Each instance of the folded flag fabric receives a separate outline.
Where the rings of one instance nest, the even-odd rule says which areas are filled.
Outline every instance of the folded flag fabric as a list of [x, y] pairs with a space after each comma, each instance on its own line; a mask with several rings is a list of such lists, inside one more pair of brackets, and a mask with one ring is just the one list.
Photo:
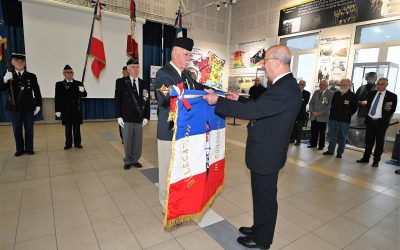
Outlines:
[[207, 210], [217, 195], [223, 188], [225, 169], [225, 118], [214, 114], [215, 107], [209, 105], [201, 98], [208, 92], [197, 90], [189, 90], [174, 86], [170, 94], [174, 99], [176, 104], [171, 112], [176, 113], [172, 116], [174, 123], [174, 134], [172, 144], [172, 153], [167, 182], [167, 196], [165, 210], [164, 225], [167, 229], [183, 222], [192, 220], [199, 221]]
[[131, 0], [130, 5], [130, 27], [127, 38], [127, 55], [132, 58], [139, 60], [139, 56], [138, 45], [136, 41], [135, 40], [136, 17], [136, 5], [134, 0]]
[[91, 66], [92, 72], [97, 79], [99, 78], [101, 73], [106, 65], [106, 60], [101, 28], [102, 8], [100, 1], [97, 1], [94, 12], [94, 18], [91, 36], [89, 44], [89, 55], [94, 59]]

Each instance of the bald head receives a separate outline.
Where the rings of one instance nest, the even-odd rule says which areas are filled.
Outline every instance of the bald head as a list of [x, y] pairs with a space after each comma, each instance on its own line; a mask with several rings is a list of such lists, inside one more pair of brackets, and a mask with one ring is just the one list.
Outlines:
[[299, 83], [298, 83], [302, 91], [304, 89], [306, 85], [306, 81], [304, 80], [300, 80]]
[[349, 79], [342, 79], [340, 83], [340, 90], [342, 93], [346, 93], [349, 89], [351, 84], [351, 80]]
[[321, 92], [325, 91], [328, 86], [328, 81], [326, 80], [321, 80], [319, 84], [319, 87], [320, 91], [323, 91]]
[[275, 45], [271, 47], [267, 50], [265, 54], [264, 65], [265, 70], [268, 78], [272, 80], [272, 81], [278, 76], [285, 73], [290, 72], [291, 54], [291, 53], [288, 47], [284, 45], [280, 44], [279, 45]]

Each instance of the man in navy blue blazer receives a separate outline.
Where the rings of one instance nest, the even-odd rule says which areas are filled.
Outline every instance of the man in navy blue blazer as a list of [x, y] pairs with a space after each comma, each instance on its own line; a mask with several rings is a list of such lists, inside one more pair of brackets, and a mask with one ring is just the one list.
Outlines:
[[240, 227], [239, 231], [246, 236], [239, 236], [237, 240], [241, 245], [250, 248], [260, 248], [269, 249], [273, 239], [278, 209], [277, 198], [277, 184], [279, 171], [285, 164], [291, 131], [302, 102], [302, 94], [296, 80], [290, 71], [291, 52], [285, 45], [276, 45], [269, 48], [266, 52], [264, 60], [264, 67], [268, 78], [273, 84], [263, 92], [257, 100], [248, 99], [231, 92], [227, 94], [225, 99], [213, 93], [208, 94], [203, 98], [211, 105], [216, 105], [215, 112], [224, 115], [249, 120], [245, 160], [251, 174], [251, 182], [253, 201], [253, 225], [249, 227]]

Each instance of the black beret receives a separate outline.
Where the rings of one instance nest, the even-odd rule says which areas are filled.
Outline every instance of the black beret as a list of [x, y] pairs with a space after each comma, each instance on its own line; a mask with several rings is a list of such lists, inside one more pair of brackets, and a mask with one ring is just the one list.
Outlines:
[[127, 70], [127, 66], [123, 66], [122, 70]]
[[68, 70], [72, 70], [72, 69], [68, 64], [66, 65], [65, 66], [63, 70], [65, 71]]
[[375, 72], [368, 72], [366, 75], [366, 77], [377, 77], [377, 73]]
[[17, 53], [12, 53], [12, 58], [14, 59], [18, 59], [25, 60], [26, 59], [25, 54]]
[[172, 44], [173, 48], [175, 46], [185, 49], [189, 51], [192, 51], [194, 44], [193, 40], [189, 38], [181, 37], [179, 37], [174, 40]]
[[134, 58], [132, 58], [128, 60], [126, 64], [127, 64], [127, 66], [131, 64], [139, 64], [138, 60]]

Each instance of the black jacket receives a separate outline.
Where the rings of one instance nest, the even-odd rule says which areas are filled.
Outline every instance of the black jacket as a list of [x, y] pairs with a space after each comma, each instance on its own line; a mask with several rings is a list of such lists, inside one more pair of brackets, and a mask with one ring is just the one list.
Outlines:
[[306, 107], [309, 102], [310, 98], [310, 92], [306, 90], [303, 90], [302, 93], [302, 102], [300, 110], [297, 116], [296, 120], [301, 121], [302, 121], [306, 120], [308, 116], [306, 111]]
[[172, 130], [173, 126], [172, 122], [168, 122], [168, 117], [170, 110], [170, 101], [169, 92], [173, 86], [183, 82], [186, 89], [188, 84], [190, 85], [190, 89], [194, 89], [201, 90], [206, 87], [192, 79], [188, 71], [183, 71], [181, 77], [173, 66], [169, 63], [157, 71], [155, 82], [156, 94], [158, 102], [158, 113], [157, 138], [161, 140], [172, 141], [173, 132]]
[[[397, 104], [397, 95], [387, 90], [386, 91], [382, 106], [382, 119], [385, 125], [389, 126], [391, 118], [396, 110]], [[377, 92], [377, 90], [370, 92], [367, 97], [367, 114], [369, 113], [374, 98]], [[371, 116], [367, 115], [365, 122], [366, 123], [371, 120]]]
[[369, 110], [367, 106], [368, 105], [363, 105], [359, 102], [364, 101], [366, 101], [368, 97], [368, 94], [373, 91], [376, 90], [376, 84], [368, 84], [367, 82], [367, 84], [360, 86], [356, 92], [358, 99], [358, 111], [357, 113], [358, 117], [366, 117]]
[[62, 123], [63, 125], [78, 124], [82, 124], [82, 116], [81, 109], [78, 110], [78, 101], [80, 97], [86, 97], [87, 95], [86, 91], [79, 93], [79, 87], [84, 85], [79, 81], [73, 80], [73, 83], [68, 83], [65, 79], [64, 81], [60, 81], [56, 83], [55, 92], [55, 112], [61, 112]]
[[333, 96], [332, 101], [329, 118], [329, 120], [332, 120], [340, 122], [350, 123], [352, 115], [357, 111], [358, 104], [358, 100], [357, 95], [349, 90], [343, 95], [342, 96], [341, 91], [339, 91], [335, 92]]
[[[139, 88], [138, 93], [133, 89], [131, 81], [129, 76], [127, 76], [116, 80], [115, 94], [114, 98], [115, 110], [115, 114], [116, 118], [123, 117], [124, 122], [135, 123], [143, 123], [143, 118], [150, 119], [150, 97], [149, 99], [150, 89], [149, 84], [141, 79], [139, 79]], [[133, 96], [135, 97], [138, 106], [136, 106]]]
[[262, 85], [261, 84], [257, 85], [253, 85], [249, 90], [249, 96], [250, 98], [255, 100], [256, 99], [264, 92], [266, 88]]
[[[42, 98], [36, 75], [25, 70], [21, 77], [18, 76], [15, 70], [11, 73], [13, 73], [13, 79], [8, 81], [6, 84], [2, 82], [3, 77], [1, 78], [0, 87], [0, 91], [8, 90], [9, 93], [6, 102], [5, 109], [13, 111], [22, 112], [34, 111], [36, 106], [42, 106]], [[12, 81], [15, 104], [15, 109], [12, 104], [11, 92], [10, 85]]]
[[265, 90], [263, 94], [256, 100], [244, 98], [240, 98], [240, 101], [234, 101], [219, 97], [217, 102], [215, 112], [225, 115], [242, 119], [251, 120], [248, 126], [248, 135], [246, 145], [246, 163], [248, 168], [258, 174], [265, 175], [279, 171], [284, 165], [286, 160], [289, 140], [295, 120], [300, 108], [302, 97], [301, 92], [296, 80], [291, 73], [284, 76], [271, 86]]

